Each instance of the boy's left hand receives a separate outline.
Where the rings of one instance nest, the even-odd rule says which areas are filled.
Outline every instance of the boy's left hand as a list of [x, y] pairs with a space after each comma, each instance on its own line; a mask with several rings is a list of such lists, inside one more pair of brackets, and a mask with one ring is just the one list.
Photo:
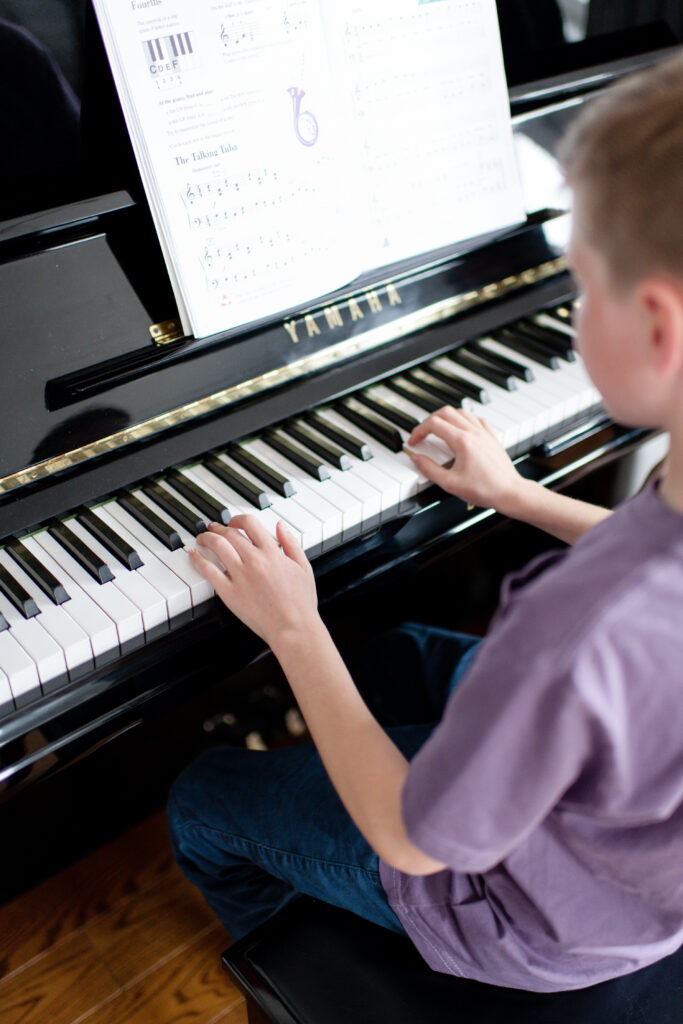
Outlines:
[[[316, 587], [312, 569], [303, 551], [290, 531], [280, 522], [277, 527], [277, 541], [272, 537], [253, 515], [239, 515], [232, 518], [230, 525], [211, 524], [208, 532], [197, 536], [199, 550], [190, 550], [190, 557], [194, 566], [213, 586], [217, 594], [230, 610], [273, 648], [284, 635], [291, 632], [308, 632], [318, 620]], [[225, 573], [201, 553], [201, 548], [210, 551], [224, 568]]]

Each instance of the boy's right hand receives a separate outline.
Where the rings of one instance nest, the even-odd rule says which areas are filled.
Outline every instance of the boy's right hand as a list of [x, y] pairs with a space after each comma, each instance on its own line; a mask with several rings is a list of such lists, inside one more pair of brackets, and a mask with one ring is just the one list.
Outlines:
[[408, 446], [416, 445], [431, 434], [441, 439], [454, 454], [454, 460], [447, 469], [426, 456], [408, 451], [416, 466], [426, 477], [447, 491], [474, 505], [506, 512], [517, 504], [515, 499], [524, 482], [490, 425], [467, 410], [446, 406], [429, 416], [413, 430], [408, 440]]

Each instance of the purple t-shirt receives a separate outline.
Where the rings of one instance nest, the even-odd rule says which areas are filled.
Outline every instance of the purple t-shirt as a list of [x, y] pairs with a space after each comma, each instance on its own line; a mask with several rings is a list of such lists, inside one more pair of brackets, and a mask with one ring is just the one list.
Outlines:
[[542, 556], [503, 584], [499, 610], [466, 675], [449, 700], [441, 723], [412, 761], [403, 792], [403, 812], [409, 837], [422, 851], [450, 866], [430, 876], [411, 876], [380, 863], [381, 877], [392, 907], [421, 954], [434, 969], [502, 986], [545, 992], [584, 987], [633, 970], [666, 956], [683, 943], [683, 516], [666, 507], [652, 487], [620, 507], [612, 516], [586, 533], [573, 548]]

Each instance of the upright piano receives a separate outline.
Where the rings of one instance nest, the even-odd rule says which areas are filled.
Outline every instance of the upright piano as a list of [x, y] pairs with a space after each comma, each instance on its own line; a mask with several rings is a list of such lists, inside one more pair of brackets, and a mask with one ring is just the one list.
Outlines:
[[[558, 489], [639, 448], [648, 435], [610, 422], [572, 347], [574, 288], [566, 263], [568, 217], [552, 152], [555, 140], [581, 105], [628, 70], [648, 65], [666, 51], [639, 53], [510, 88], [510, 98], [528, 213], [526, 223], [497, 237], [475, 240], [433, 260], [412, 262], [366, 277], [306, 308], [293, 308], [248, 329], [200, 339], [183, 336], [150, 217], [128, 152], [107, 68], [99, 42], [89, 58], [110, 93], [94, 93], [106, 117], [83, 107], [83, 126], [96, 122], [103, 190], [85, 187], [80, 177], [64, 202], [36, 205], [48, 192], [23, 186], [5, 190], [0, 235], [1, 376], [0, 396], [0, 791], [5, 798], [63, 768], [143, 719], [154, 702], [206, 684], [207, 649], [220, 643], [228, 674], [259, 654], [259, 646], [222, 608], [189, 563], [186, 548], [206, 523], [249, 510], [271, 530], [279, 517], [291, 525], [312, 560], [323, 606], [390, 579], [399, 568], [429, 560], [480, 531], [495, 515], [444, 494], [418, 476], [402, 445], [415, 422], [443, 404], [461, 404], [490, 420], [523, 474]], [[124, 168], [132, 177], [111, 181]]]

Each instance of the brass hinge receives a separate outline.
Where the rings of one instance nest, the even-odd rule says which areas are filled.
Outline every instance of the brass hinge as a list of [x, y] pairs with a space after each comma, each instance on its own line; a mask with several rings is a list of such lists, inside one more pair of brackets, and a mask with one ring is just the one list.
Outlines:
[[152, 340], [156, 345], [161, 346], [180, 339], [184, 336], [181, 324], [178, 319], [170, 319], [159, 323], [151, 325], [149, 329]]

